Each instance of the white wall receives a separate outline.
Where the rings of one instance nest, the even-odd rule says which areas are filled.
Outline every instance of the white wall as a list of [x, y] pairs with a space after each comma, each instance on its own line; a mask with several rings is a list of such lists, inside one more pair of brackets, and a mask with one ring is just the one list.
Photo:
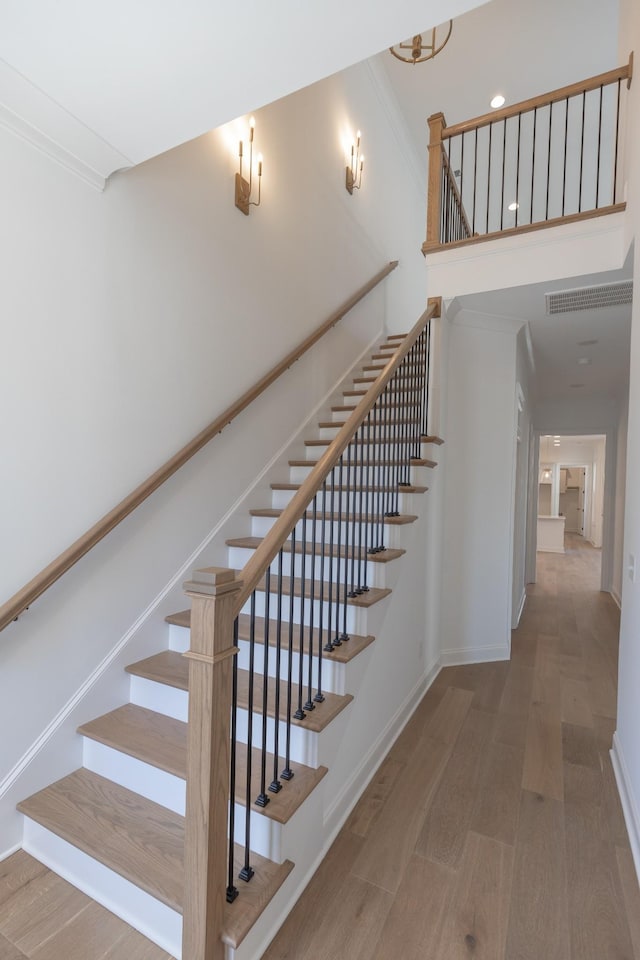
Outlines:
[[621, 399], [617, 438], [616, 486], [615, 493], [615, 548], [613, 561], [612, 584], [612, 594], [617, 603], [621, 604], [623, 573], [624, 536], [626, 463], [628, 417], [628, 394]]
[[[640, 643], [640, 577], [637, 573], [631, 580], [626, 569], [630, 556], [640, 557], [640, 299], [636, 296], [633, 303], [630, 357], [630, 375], [624, 539], [617, 731], [614, 740], [614, 761], [637, 871], [640, 876], [640, 716]], [[627, 197], [628, 204], [627, 227], [629, 241], [634, 240], [634, 276], [640, 276], [640, 104], [640, 87], [635, 81], [631, 87], [627, 114], [626, 163]], [[633, 0], [621, 0], [620, 49], [640, 48], [640, 6]]]
[[442, 661], [451, 663], [508, 658], [510, 648], [514, 501], [516, 458], [516, 355], [519, 324], [462, 310], [449, 325], [448, 339], [445, 496], [442, 601]]
[[[3, 442], [10, 455], [0, 483], [0, 596], [3, 601], [189, 439], [391, 258], [402, 262], [387, 284], [332, 333], [320, 351], [297, 365], [278, 386], [212, 444], [3, 634], [0, 724], [13, 732], [0, 745], [0, 794], [10, 789], [0, 815], [9, 818], [4, 848], [18, 828], [9, 815], [19, 763], [120, 641], [150, 647], [164, 642], [161, 606], [142, 629], [137, 622], [253, 480], [388, 319], [391, 330], [409, 329], [425, 304], [424, 267], [420, 249], [424, 228], [424, 198], [405, 153], [401, 127], [388, 124], [384, 95], [365, 64], [263, 109], [256, 116], [256, 146], [264, 154], [263, 203], [246, 218], [232, 205], [237, 148], [237, 127], [221, 129], [112, 179], [104, 194], [97, 194], [5, 131], [1, 136], [4, 279], [0, 290], [5, 372], [0, 382]], [[367, 159], [362, 189], [351, 198], [344, 189], [344, 137], [359, 126]], [[73, 766], [74, 756], [56, 753], [53, 764]], [[28, 767], [35, 786], [39, 759]], [[124, 697], [118, 686], [106, 698]]]

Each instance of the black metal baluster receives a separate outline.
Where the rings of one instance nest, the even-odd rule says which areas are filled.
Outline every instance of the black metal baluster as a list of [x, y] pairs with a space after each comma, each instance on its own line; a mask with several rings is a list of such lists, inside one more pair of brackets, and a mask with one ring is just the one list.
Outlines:
[[363, 587], [364, 591], [368, 591], [368, 575], [369, 569], [368, 556], [371, 552], [373, 521], [373, 517], [372, 496], [374, 493], [371, 488], [372, 483], [371, 476], [371, 411], [368, 412], [365, 422], [366, 442], [363, 446], [366, 468], [363, 474], [363, 480], [366, 484], [365, 509], [366, 515], [371, 519], [365, 526], [364, 563], [364, 582]]
[[515, 201], [516, 205], [515, 216], [515, 226], [518, 227], [519, 196], [519, 185], [520, 163], [521, 126], [521, 114], [519, 112], [518, 117], [517, 155], [516, 164], [516, 194]]
[[586, 95], [586, 91], [584, 91], [582, 97], [582, 110], [581, 133], [580, 173], [579, 180], [579, 199], [578, 212], [581, 212], [582, 206], [582, 192], [583, 170], [584, 148], [584, 137], [585, 117]]
[[491, 159], [492, 137], [492, 131], [493, 123], [490, 121], [489, 126], [488, 155], [487, 192], [486, 226], [486, 233], [489, 233], [489, 221], [490, 199], [491, 169]]
[[262, 744], [260, 792], [255, 802], [258, 807], [265, 807], [270, 802], [270, 798], [266, 795], [266, 767], [267, 745], [268, 701], [268, 693], [269, 637], [270, 594], [271, 586], [271, 569], [269, 565], [265, 573], [264, 632], [263, 653], [263, 687], [262, 710]]
[[477, 178], [477, 159], [478, 137], [478, 130], [476, 127], [474, 142], [474, 175], [473, 198], [472, 227], [472, 235], [475, 235], [475, 226], [476, 204]]
[[537, 113], [537, 108], [534, 108], [533, 127], [532, 158], [532, 170], [531, 191], [530, 214], [530, 223], [533, 223], [533, 212], [534, 192], [535, 170], [535, 155], [536, 135]]
[[[277, 793], [283, 788], [278, 778], [279, 749], [280, 701], [281, 701], [280, 690], [282, 623], [283, 571], [283, 548], [281, 548], [278, 555], [277, 582], [277, 606], [276, 639], [275, 694], [274, 739], [274, 756], [272, 781], [268, 788], [270, 792]], [[291, 555], [290, 576], [293, 580], [294, 572], [294, 555]], [[267, 638], [265, 635], [265, 643]]]
[[399, 427], [400, 410], [399, 409], [397, 389], [398, 387], [397, 370], [388, 385], [391, 399], [392, 421], [393, 427], [391, 437], [391, 461], [392, 465], [391, 474], [392, 496], [391, 504], [392, 508], [392, 513], [395, 517], [399, 515]]
[[549, 106], [549, 126], [548, 147], [547, 170], [546, 197], [545, 214], [545, 220], [549, 220], [549, 199], [550, 177], [551, 146], [552, 138], [552, 120], [553, 102]]
[[[354, 459], [357, 463], [357, 450], [358, 430], [347, 448], [346, 483], [347, 488], [345, 514], [345, 544], [346, 552], [345, 575], [345, 615], [346, 613], [346, 597], [352, 598], [356, 596], [355, 585], [355, 549], [357, 520], [355, 486], [352, 482], [351, 466], [352, 462], [352, 450]], [[351, 537], [349, 540], [349, 528], [351, 528]], [[348, 573], [349, 566], [351, 571], [350, 579]], [[351, 498], [353, 492], [353, 501]]]
[[569, 99], [568, 96], [565, 100], [565, 121], [564, 144], [563, 176], [562, 189], [562, 217], [565, 213], [566, 187], [567, 145], [568, 147], [568, 121]]
[[500, 208], [501, 206], [500, 229], [501, 231], [503, 228], [503, 222], [505, 199], [504, 191], [505, 177], [506, 144], [506, 137], [507, 121], [506, 117], [503, 121], [503, 147], [502, 170], [501, 201]]
[[[230, 791], [229, 816], [228, 882], [226, 893], [226, 901], [231, 904], [240, 893], [234, 883], [235, 869], [234, 865], [235, 843], [235, 795], [236, 789], [237, 753], [238, 667], [238, 653], [233, 655], [232, 676], [231, 736], [230, 749]], [[238, 647], [238, 618], [236, 617], [234, 624], [234, 646]]]
[[363, 543], [366, 529], [368, 525], [368, 515], [364, 513], [365, 507], [365, 488], [364, 465], [365, 445], [364, 424], [359, 428], [360, 438], [360, 443], [357, 452], [359, 459], [359, 488], [358, 495], [360, 520], [358, 530], [358, 571], [356, 592], [360, 595], [368, 590], [363, 577]]
[[377, 500], [377, 510], [378, 522], [376, 526], [376, 543], [375, 552], [380, 552], [383, 548], [384, 485], [381, 436], [382, 420], [382, 398], [380, 395], [373, 409], [375, 414], [374, 433], [374, 443], [376, 452], [375, 456], [376, 470], [376, 486], [378, 487]]
[[[329, 651], [341, 643], [338, 633], [337, 621], [339, 609], [339, 558], [336, 573], [336, 599], [335, 603], [336, 613], [336, 623], [335, 636], [333, 632], [333, 610], [334, 606], [333, 587], [334, 529], [335, 489], [335, 465], [331, 472], [330, 479], [329, 531], [330, 543], [330, 556], [332, 560], [329, 569], [329, 584], [328, 617], [330, 636], [325, 650]], [[341, 456], [339, 463], [339, 477], [338, 486], [342, 487], [343, 457]]]
[[597, 157], [596, 178], [595, 210], [599, 208], [599, 191], [600, 169], [601, 144], [602, 122], [603, 89], [603, 85], [600, 85], [599, 112], [598, 135]]
[[[299, 625], [299, 658], [298, 681], [298, 701], [294, 719], [301, 720], [306, 717], [303, 707], [303, 675], [305, 612], [306, 568], [307, 526], [306, 510], [301, 519], [301, 570], [299, 606], [300, 610]], [[292, 577], [290, 587], [292, 594], [295, 590], [295, 582]]]
[[251, 595], [250, 608], [249, 661], [248, 695], [247, 716], [247, 752], [245, 802], [245, 837], [244, 864], [239, 874], [239, 878], [246, 882], [250, 881], [254, 874], [253, 870], [250, 864], [250, 830], [252, 799], [251, 795], [252, 763], [253, 711], [254, 680], [255, 672], [255, 634], [256, 612], [256, 594], [255, 589]]
[[[459, 186], [460, 200], [461, 205], [463, 206], [463, 188], [464, 166], [464, 140], [465, 134], [463, 131], [461, 138], [461, 154], [460, 177], [460, 182]], [[466, 229], [462, 232], [464, 232], [466, 237]]]
[[[349, 558], [349, 498], [351, 486], [351, 472], [352, 440], [347, 448], [347, 457], [346, 464], [341, 463], [338, 476], [340, 494], [339, 501], [341, 514], [344, 507], [344, 525], [341, 529], [336, 548], [336, 599], [335, 622], [335, 644], [339, 645], [350, 639], [347, 629], [347, 608], [349, 587], [348, 582]], [[342, 529], [344, 529], [344, 548], [342, 542]], [[340, 632], [340, 618], [342, 614], [342, 629]], [[341, 577], [341, 566], [342, 562], [344, 573]]]
[[619, 136], [619, 124], [620, 104], [621, 80], [618, 80], [617, 87], [616, 125], [615, 134], [615, 144], [614, 167], [612, 204], [616, 204], [617, 180], [618, 154]]
[[[291, 727], [292, 709], [292, 690], [294, 631], [294, 591], [290, 588], [289, 603], [288, 644], [287, 686], [286, 728], [285, 737], [285, 766], [280, 776], [286, 781], [292, 780], [294, 775], [290, 765]], [[295, 572], [296, 542], [296, 530], [295, 525], [291, 531], [291, 544], [292, 572]]]
[[316, 550], [317, 528], [317, 495], [313, 498], [312, 515], [312, 523], [311, 566], [310, 602], [309, 611], [310, 619], [308, 649], [308, 657], [307, 700], [304, 706], [305, 711], [311, 711], [315, 709], [315, 705], [312, 698], [312, 674], [313, 652], [313, 642], [315, 622], [315, 592], [316, 570]]
[[[318, 655], [318, 683], [317, 690], [314, 700], [317, 702], [323, 702], [325, 698], [322, 692], [323, 637], [324, 625], [323, 615], [324, 611], [325, 565], [326, 541], [325, 542], [326, 516], [326, 478], [322, 484], [321, 518], [321, 545], [320, 568], [319, 614]], [[328, 641], [330, 644], [330, 628], [327, 632]], [[330, 557], [330, 565], [333, 559]]]

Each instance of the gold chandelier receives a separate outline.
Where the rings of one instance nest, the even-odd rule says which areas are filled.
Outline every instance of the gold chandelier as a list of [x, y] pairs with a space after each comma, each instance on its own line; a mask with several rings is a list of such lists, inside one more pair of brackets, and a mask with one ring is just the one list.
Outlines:
[[[424, 39], [423, 34], [414, 35], [411, 41], [398, 44], [389, 48], [391, 54], [401, 61], [415, 65], [434, 58], [446, 45], [451, 35], [453, 21], [450, 20], [446, 29], [446, 37], [438, 42], [438, 31], [441, 31], [441, 27], [434, 27], [425, 36], [430, 37], [430, 41]], [[411, 56], [406, 56], [398, 51], [411, 51]]]

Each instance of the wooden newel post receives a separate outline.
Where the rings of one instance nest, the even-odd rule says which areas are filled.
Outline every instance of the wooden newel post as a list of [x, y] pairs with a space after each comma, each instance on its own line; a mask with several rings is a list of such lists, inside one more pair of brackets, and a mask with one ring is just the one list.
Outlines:
[[227, 877], [228, 819], [230, 758], [230, 717], [232, 693], [232, 657], [237, 649], [234, 645], [234, 608], [241, 585], [233, 570], [213, 567], [195, 571], [193, 580], [184, 584], [185, 591], [192, 601], [190, 650], [184, 655], [189, 659], [189, 709], [185, 846], [185, 877], [182, 957], [186, 960], [224, 960], [225, 947], [221, 939]]
[[428, 121], [430, 133], [428, 152], [427, 219], [427, 229], [426, 240], [423, 246], [423, 253], [440, 246], [441, 194], [442, 149], [442, 132], [446, 124], [444, 114], [440, 112], [429, 117]]

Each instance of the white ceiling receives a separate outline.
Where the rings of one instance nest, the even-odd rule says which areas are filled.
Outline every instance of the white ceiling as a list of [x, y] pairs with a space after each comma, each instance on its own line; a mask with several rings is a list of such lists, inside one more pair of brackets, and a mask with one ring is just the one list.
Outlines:
[[353, 0], [349, 4], [338, 0], [271, 0], [270, 4], [259, 0], [110, 0], [107, 5], [90, 0], [4, 0], [0, 5], [0, 121], [100, 185], [113, 170], [143, 161], [202, 134], [219, 125], [377, 53], [382, 48], [418, 30], [424, 20], [438, 21], [477, 6], [482, 0]]

